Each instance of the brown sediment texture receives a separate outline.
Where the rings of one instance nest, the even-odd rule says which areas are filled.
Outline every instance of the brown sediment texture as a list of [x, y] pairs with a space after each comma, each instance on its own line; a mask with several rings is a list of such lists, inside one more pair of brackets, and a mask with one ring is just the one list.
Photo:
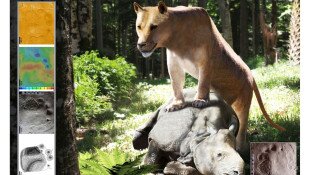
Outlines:
[[19, 20], [18, 19], [19, 25], [19, 29], [20, 44], [54, 44], [54, 15], [55, 17], [54, 10], [54, 2], [19, 2], [18, 8]]
[[54, 99], [53, 92], [41, 92], [37, 94], [30, 94], [20, 93], [19, 96], [19, 123], [20, 133], [23, 134], [50, 134], [54, 133]]
[[297, 166], [296, 163], [296, 144], [291, 142], [271, 142], [269, 143], [251, 143], [251, 169], [252, 175], [296, 175]]

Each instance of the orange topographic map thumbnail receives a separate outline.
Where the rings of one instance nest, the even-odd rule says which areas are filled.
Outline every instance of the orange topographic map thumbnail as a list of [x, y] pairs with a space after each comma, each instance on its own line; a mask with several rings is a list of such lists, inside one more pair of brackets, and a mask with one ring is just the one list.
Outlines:
[[54, 35], [55, 19], [54, 2], [19, 2], [18, 8], [19, 18], [19, 44], [54, 44]]

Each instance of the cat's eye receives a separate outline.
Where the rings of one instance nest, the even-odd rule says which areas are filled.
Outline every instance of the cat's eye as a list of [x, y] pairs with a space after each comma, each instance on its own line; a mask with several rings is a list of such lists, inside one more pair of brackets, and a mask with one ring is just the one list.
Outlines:
[[141, 30], [141, 26], [139, 26], [141, 25], [137, 26], [138, 29]]

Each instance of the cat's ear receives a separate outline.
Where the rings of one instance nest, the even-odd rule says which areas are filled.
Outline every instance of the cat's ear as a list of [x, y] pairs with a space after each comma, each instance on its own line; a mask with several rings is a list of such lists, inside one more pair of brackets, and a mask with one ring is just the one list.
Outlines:
[[135, 12], [138, 13], [138, 12], [143, 10], [143, 6], [142, 8], [137, 2], [134, 2], [133, 5]]
[[167, 7], [164, 2], [160, 1], [158, 4], [158, 9], [161, 14], [165, 14], [163, 13], [167, 12]]

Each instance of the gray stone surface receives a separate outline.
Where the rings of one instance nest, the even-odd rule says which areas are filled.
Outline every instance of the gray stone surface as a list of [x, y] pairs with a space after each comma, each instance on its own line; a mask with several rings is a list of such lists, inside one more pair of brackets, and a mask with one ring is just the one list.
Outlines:
[[41, 92], [37, 93], [34, 93], [30, 94], [26, 93], [20, 93], [19, 96], [19, 125], [20, 129], [19, 130], [21, 134], [50, 134], [54, 133], [54, 96], [53, 92]]

